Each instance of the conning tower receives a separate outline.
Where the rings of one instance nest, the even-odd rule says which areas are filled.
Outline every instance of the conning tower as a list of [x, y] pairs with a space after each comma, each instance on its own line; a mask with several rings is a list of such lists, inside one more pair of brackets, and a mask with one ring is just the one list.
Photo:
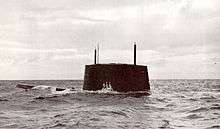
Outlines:
[[150, 90], [150, 86], [149, 82], [148, 71], [147, 66], [137, 65], [136, 64], [136, 44], [134, 44], [134, 64], [97, 64], [96, 60], [97, 56], [96, 50], [95, 48], [94, 64], [90, 65], [86, 65], [85, 68], [84, 80], [83, 89], [86, 90], [91, 90], [93, 91], [100, 90], [107, 86], [111, 86], [111, 88], [115, 91], [121, 92], [136, 91], [145, 91]]

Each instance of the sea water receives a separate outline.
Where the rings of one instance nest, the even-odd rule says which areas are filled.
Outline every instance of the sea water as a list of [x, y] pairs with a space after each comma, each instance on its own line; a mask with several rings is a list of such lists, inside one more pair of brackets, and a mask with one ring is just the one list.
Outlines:
[[[101, 129], [105, 128], [126, 129], [130, 128], [145, 129], [165, 128], [168, 129], [214, 129], [220, 128], [220, 80], [150, 80], [151, 89], [148, 95], [147, 94], [139, 95], [118, 93], [114, 91], [108, 91], [104, 90], [96, 91], [83, 91], [82, 89], [83, 81], [79, 80], [20, 80], [18, 81], [0, 81], [0, 128], [5, 129], [11, 128], [34, 129], [54, 128], [57, 129], [63, 128], [65, 129], [80, 128], [91, 129], [89, 128]], [[75, 88], [75, 91], [67, 92], [60, 94], [54, 94], [46, 89], [35, 89], [26, 91], [15, 87], [17, 83], [21, 83], [33, 85], [42, 85], [65, 88]]]

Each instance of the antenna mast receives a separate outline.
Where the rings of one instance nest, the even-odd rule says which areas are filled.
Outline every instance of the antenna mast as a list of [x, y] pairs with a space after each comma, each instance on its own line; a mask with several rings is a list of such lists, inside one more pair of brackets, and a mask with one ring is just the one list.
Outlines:
[[136, 65], [136, 42], [134, 42], [134, 65]]
[[96, 49], [95, 47], [94, 54], [94, 64], [96, 64], [96, 55], [97, 57], [96, 53]]

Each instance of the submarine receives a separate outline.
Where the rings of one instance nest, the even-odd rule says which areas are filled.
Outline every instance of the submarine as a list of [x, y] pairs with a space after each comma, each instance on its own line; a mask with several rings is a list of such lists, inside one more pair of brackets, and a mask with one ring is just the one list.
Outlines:
[[[150, 91], [150, 86], [147, 66], [141, 65], [137, 65], [136, 62], [136, 44], [134, 44], [134, 64], [119, 64], [113, 63], [105, 64], [101, 64], [97, 62], [97, 52], [95, 48], [94, 55], [94, 64], [89, 65], [85, 65], [85, 70], [83, 86], [83, 90], [92, 91], [97, 91], [101, 90], [106, 89], [109, 91], [115, 91], [119, 93], [128, 93], [128, 94], [132, 93], [148, 94], [149, 89]], [[52, 89], [51, 91], [55, 93], [66, 93], [70, 91], [75, 91], [74, 87], [70, 89], [66, 88], [53, 87], [49, 86], [40, 85], [36, 86], [25, 84], [17, 84], [16, 87], [19, 88], [27, 90], [36, 89]]]
[[148, 70], [147, 66], [139, 65], [136, 64], [136, 42], [134, 45], [134, 63], [132, 64], [117, 64], [113, 63], [107, 64], [101, 64], [97, 63], [97, 51], [95, 48], [94, 55], [94, 64], [89, 65], [85, 65], [85, 72], [84, 77], [83, 90], [94, 91], [105, 89], [107, 88], [113, 90], [111, 91], [124, 92], [122, 93], [129, 92], [150, 91], [149, 77], [148, 74]]

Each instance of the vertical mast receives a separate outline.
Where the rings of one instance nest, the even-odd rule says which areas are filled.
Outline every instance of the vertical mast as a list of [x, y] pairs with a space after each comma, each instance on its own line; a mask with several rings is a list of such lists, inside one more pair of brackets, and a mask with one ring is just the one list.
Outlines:
[[136, 65], [136, 41], [134, 44], [134, 65]]
[[94, 64], [96, 64], [96, 49], [95, 47], [94, 54]]

